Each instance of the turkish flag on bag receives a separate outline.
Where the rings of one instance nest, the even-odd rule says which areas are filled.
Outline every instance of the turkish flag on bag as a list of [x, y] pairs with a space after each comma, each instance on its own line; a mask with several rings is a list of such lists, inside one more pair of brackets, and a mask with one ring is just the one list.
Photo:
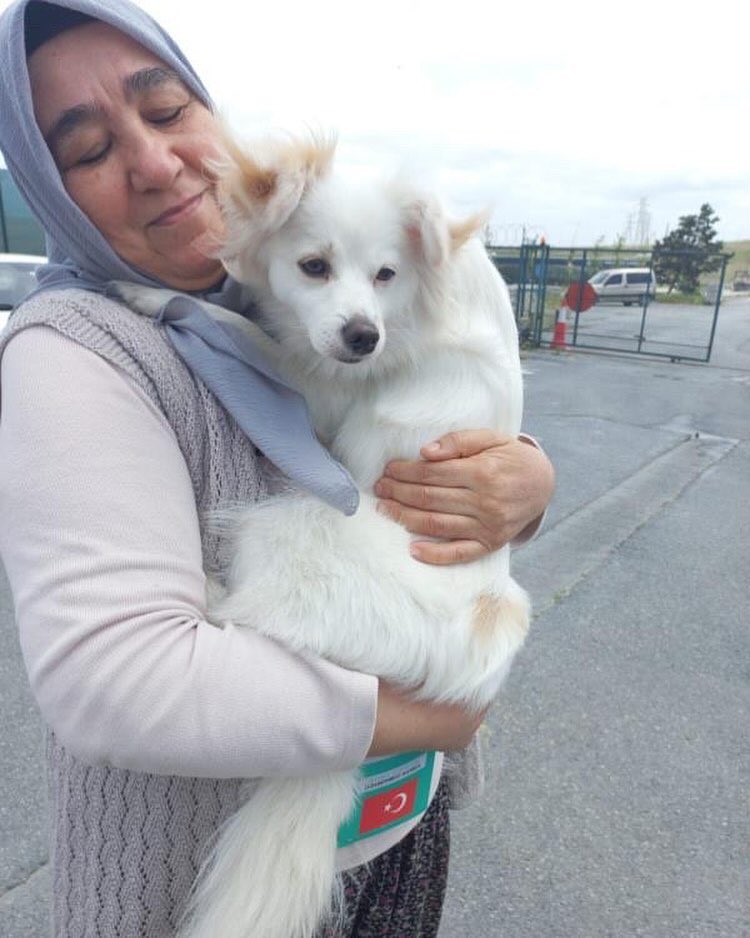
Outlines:
[[360, 833], [364, 834], [402, 819], [408, 817], [413, 808], [417, 790], [417, 779], [412, 779], [404, 784], [384, 792], [365, 799], [363, 803], [360, 824]]

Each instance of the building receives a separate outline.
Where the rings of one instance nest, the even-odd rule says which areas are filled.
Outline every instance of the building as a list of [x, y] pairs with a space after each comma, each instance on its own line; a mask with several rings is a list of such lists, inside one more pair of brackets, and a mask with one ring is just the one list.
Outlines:
[[44, 234], [41, 227], [28, 208], [7, 169], [0, 167], [0, 252], [36, 255], [46, 255]]

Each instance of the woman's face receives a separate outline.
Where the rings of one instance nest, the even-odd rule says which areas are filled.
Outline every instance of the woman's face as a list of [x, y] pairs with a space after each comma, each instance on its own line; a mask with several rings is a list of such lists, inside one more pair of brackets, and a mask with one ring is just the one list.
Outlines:
[[224, 273], [220, 263], [204, 253], [213, 235], [221, 233], [221, 219], [212, 184], [203, 171], [203, 159], [217, 155], [217, 128], [212, 115], [160, 59], [114, 28], [99, 22], [70, 29], [41, 46], [29, 59], [28, 66], [37, 121], [59, 169], [66, 191], [123, 260], [169, 285], [180, 290], [200, 290], [215, 284]]

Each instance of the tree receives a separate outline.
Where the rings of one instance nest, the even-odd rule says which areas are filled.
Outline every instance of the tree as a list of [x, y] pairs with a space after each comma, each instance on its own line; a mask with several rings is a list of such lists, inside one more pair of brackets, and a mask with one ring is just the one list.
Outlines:
[[682, 216], [676, 229], [654, 243], [654, 270], [658, 280], [668, 284], [670, 294], [676, 285], [681, 292], [690, 294], [697, 291], [701, 274], [718, 269], [721, 264], [721, 258], [717, 256], [723, 247], [723, 243], [716, 240], [715, 224], [720, 220], [709, 204], [705, 202], [701, 207], [699, 214]]

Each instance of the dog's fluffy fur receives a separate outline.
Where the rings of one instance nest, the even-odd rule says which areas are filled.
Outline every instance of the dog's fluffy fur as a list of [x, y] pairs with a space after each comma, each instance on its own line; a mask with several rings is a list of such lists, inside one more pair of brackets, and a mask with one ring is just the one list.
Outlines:
[[[231, 274], [251, 288], [262, 312], [265, 350], [307, 398], [319, 436], [353, 476], [362, 493], [359, 511], [348, 518], [302, 491], [249, 506], [238, 516], [235, 556], [227, 577], [228, 593], [213, 611], [214, 618], [252, 627], [296, 650], [314, 652], [350, 669], [375, 674], [421, 698], [481, 708], [493, 698], [526, 634], [529, 615], [527, 597], [510, 577], [508, 547], [470, 564], [445, 567], [422, 564], [411, 558], [409, 532], [377, 512], [372, 487], [389, 458], [418, 458], [421, 445], [451, 430], [487, 426], [515, 436], [520, 428], [522, 395], [517, 336], [507, 289], [474, 235], [481, 219], [450, 225], [438, 203], [403, 182], [347, 189], [332, 168], [333, 145], [309, 141], [275, 145], [260, 160], [230, 144], [226, 161], [215, 168], [228, 229], [223, 259]], [[354, 771], [311, 778], [263, 780], [225, 828], [202, 875], [182, 938], [310, 938], [332, 907], [337, 828], [350, 812], [358, 778]], [[125, 290], [129, 303], [144, 306], [143, 291]]]

